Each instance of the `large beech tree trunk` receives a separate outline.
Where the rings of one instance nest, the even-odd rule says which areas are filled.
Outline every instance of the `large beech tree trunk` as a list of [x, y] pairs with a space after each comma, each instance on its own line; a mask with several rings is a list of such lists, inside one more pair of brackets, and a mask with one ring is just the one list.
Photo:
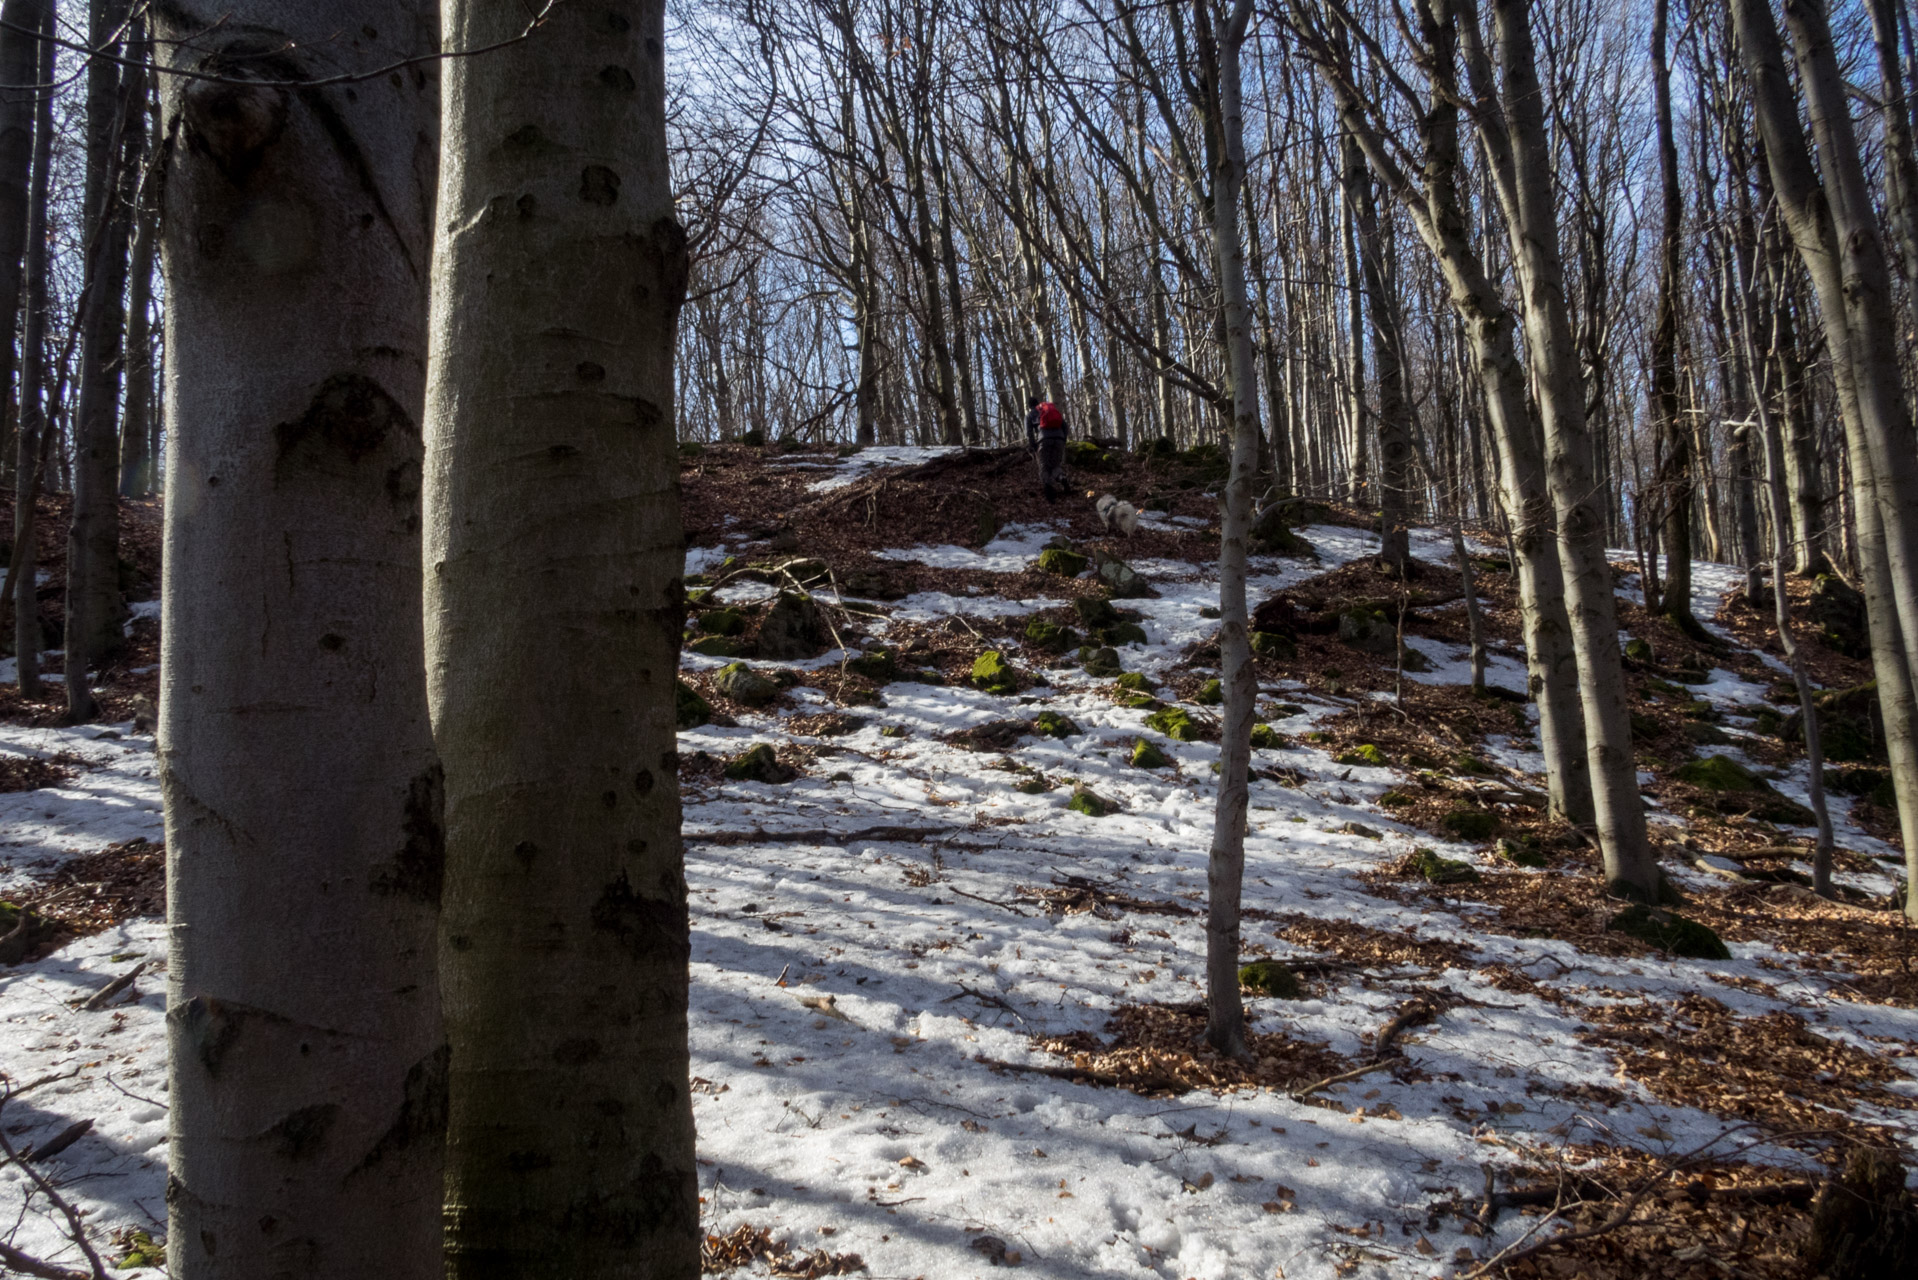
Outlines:
[[[428, 667], [435, 729], [447, 773], [447, 886], [442, 969], [453, 1064], [446, 1215], [449, 1277], [694, 1278], [701, 1266], [687, 1031], [689, 929], [680, 837], [674, 697], [682, 610], [683, 549], [678, 500], [673, 367], [676, 322], [688, 271], [685, 235], [674, 217], [664, 125], [663, 0], [558, 5], [526, 39], [444, 67], [445, 163], [435, 252], [426, 501]], [[452, 0], [446, 8], [449, 47], [509, 42], [526, 21], [518, 0]]]
[[187, 1279], [438, 1277], [447, 1054], [438, 1017], [436, 922], [443, 864], [439, 773], [429, 736], [420, 615], [419, 487], [428, 250], [436, 155], [434, 82], [424, 70], [325, 90], [248, 86], [248, 76], [301, 79], [394, 60], [435, 44], [434, 6], [417, 0], [176, 0], [155, 10], [163, 59], [229, 79], [163, 78], [169, 145], [163, 233], [171, 432], [165, 531], [160, 760], [169, 853], [170, 1274]]

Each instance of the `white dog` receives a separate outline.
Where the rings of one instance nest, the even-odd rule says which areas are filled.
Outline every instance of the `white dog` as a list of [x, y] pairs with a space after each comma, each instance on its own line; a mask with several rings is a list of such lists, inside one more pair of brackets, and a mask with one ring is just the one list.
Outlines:
[[1136, 531], [1139, 521], [1138, 512], [1132, 504], [1118, 499], [1110, 494], [1100, 495], [1095, 504], [1097, 514], [1108, 531], [1115, 531], [1128, 538]]

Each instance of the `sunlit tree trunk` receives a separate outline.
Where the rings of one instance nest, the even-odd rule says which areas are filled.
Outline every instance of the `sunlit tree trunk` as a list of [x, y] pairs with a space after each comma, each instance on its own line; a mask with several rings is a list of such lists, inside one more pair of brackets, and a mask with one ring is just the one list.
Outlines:
[[292, 90], [249, 82], [262, 73], [297, 80], [395, 60], [437, 44], [434, 6], [410, 0], [173, 0], [155, 8], [157, 46], [170, 67], [224, 78], [163, 77], [169, 143], [162, 237], [173, 431], [166, 510], [159, 758], [168, 837], [169, 1274], [191, 1280], [438, 1278], [447, 1055], [438, 1012], [436, 925], [443, 867], [439, 774], [429, 733], [420, 613], [420, 433], [438, 101], [425, 69], [336, 88]]
[[[683, 550], [674, 441], [674, 331], [688, 272], [685, 234], [675, 219], [665, 140], [664, 0], [558, 4], [526, 40], [444, 66], [445, 162], [433, 270], [432, 352], [427, 401], [426, 564], [428, 669], [435, 733], [446, 768], [447, 881], [442, 960], [453, 1081], [447, 1155], [447, 1277], [690, 1280], [701, 1267], [687, 1035], [689, 931], [680, 838], [674, 694], [682, 611]], [[453, 0], [445, 7], [449, 47], [482, 47], [510, 40], [527, 20], [518, 0]]]

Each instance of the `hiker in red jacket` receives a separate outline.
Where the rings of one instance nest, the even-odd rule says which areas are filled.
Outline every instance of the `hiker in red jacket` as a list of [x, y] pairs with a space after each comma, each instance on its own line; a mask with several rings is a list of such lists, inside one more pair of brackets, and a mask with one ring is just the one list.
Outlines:
[[1029, 411], [1026, 423], [1029, 445], [1036, 453], [1042, 493], [1050, 503], [1065, 492], [1064, 464], [1068, 432], [1063, 412], [1054, 404], [1034, 396], [1029, 402]]

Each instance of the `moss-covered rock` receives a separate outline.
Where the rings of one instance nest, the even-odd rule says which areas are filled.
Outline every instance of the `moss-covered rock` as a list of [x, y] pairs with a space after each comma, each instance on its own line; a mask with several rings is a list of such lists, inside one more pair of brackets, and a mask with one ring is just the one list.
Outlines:
[[1822, 574], [1815, 578], [1807, 612], [1808, 619], [1817, 628], [1825, 644], [1843, 654], [1860, 658], [1869, 656], [1870, 646], [1866, 602], [1863, 594], [1834, 575]]
[[739, 610], [731, 608], [719, 608], [702, 613], [698, 619], [698, 626], [702, 633], [715, 636], [736, 636], [742, 633], [746, 626], [746, 618]]
[[1082, 784], [1076, 784], [1071, 797], [1066, 804], [1066, 808], [1095, 818], [1105, 816], [1117, 810], [1118, 806], [1113, 802], [1100, 796]]
[[1139, 737], [1134, 743], [1130, 759], [1132, 766], [1137, 768], [1150, 769], [1167, 767], [1171, 762], [1163, 751], [1149, 740]]
[[1150, 694], [1138, 692], [1121, 695], [1119, 705], [1131, 709], [1157, 710], [1162, 704], [1160, 699]]
[[1367, 743], [1350, 749], [1335, 757], [1334, 763], [1345, 766], [1387, 767], [1388, 761], [1384, 754], [1376, 745]]
[[1633, 710], [1629, 715], [1632, 736], [1635, 741], [1650, 741], [1660, 737], [1664, 728], [1656, 718]]
[[676, 682], [675, 694], [676, 724], [679, 729], [690, 729], [710, 722], [712, 718], [712, 708], [709, 702], [682, 679]]
[[1292, 1000], [1301, 999], [1304, 993], [1302, 984], [1296, 974], [1282, 963], [1270, 959], [1254, 961], [1241, 967], [1238, 975], [1241, 988], [1260, 996]]
[[1250, 646], [1253, 653], [1257, 656], [1278, 661], [1292, 661], [1297, 659], [1297, 643], [1292, 637], [1277, 632], [1256, 630], [1250, 634]]
[[1123, 464], [1120, 458], [1087, 439], [1068, 441], [1066, 448], [1066, 460], [1069, 466], [1081, 470], [1093, 472], [1119, 471]]
[[1080, 642], [1079, 634], [1072, 629], [1036, 617], [1029, 620], [1023, 632], [1026, 644], [1033, 648], [1052, 653], [1061, 653], [1070, 648], [1077, 647]]
[[1123, 644], [1148, 644], [1148, 636], [1143, 626], [1136, 622], [1121, 620], [1108, 626], [1095, 629], [1088, 637], [1093, 641], [1102, 646], [1115, 646]]
[[1073, 604], [1082, 624], [1089, 629], [1097, 629], [1115, 625], [1121, 621], [1121, 615], [1108, 599], [1096, 597], [1083, 597], [1074, 600]]
[[1497, 831], [1500, 825], [1500, 818], [1496, 812], [1465, 805], [1458, 805], [1440, 817], [1440, 827], [1462, 841], [1473, 842], [1490, 839]]
[[1156, 687], [1155, 683], [1150, 676], [1142, 672], [1128, 672], [1120, 675], [1114, 682], [1117, 688], [1130, 691], [1150, 691]]
[[1461, 753], [1453, 759], [1453, 771], [1459, 774], [1470, 776], [1490, 776], [1496, 773], [1495, 768], [1478, 756], [1468, 753]]
[[1614, 915], [1607, 924], [1607, 930], [1631, 936], [1678, 957], [1711, 960], [1729, 960], [1732, 956], [1719, 936], [1707, 926], [1660, 908], [1635, 903]]
[[1222, 681], [1216, 677], [1206, 681], [1199, 691], [1193, 695], [1192, 701], [1200, 705], [1211, 706], [1221, 705], [1223, 701], [1223, 690]]
[[772, 679], [743, 663], [735, 662], [721, 669], [713, 678], [714, 687], [725, 697], [750, 706], [760, 706], [770, 702], [780, 692], [780, 686]]
[[1729, 734], [1712, 724], [1693, 721], [1686, 721], [1681, 727], [1681, 734], [1689, 742], [1697, 746], [1729, 745], [1733, 740]]
[[882, 737], [897, 739], [903, 739], [910, 736], [910, 731], [902, 725], [889, 725], [881, 728], [880, 733]]
[[1085, 673], [1095, 678], [1115, 678], [1124, 672], [1116, 650], [1108, 646], [1095, 648], [1091, 646], [1084, 646], [1079, 650], [1078, 659]]
[[1082, 733], [1079, 726], [1066, 715], [1048, 710], [1039, 713], [1032, 722], [1032, 730], [1039, 735], [1062, 739]]
[[999, 651], [988, 650], [975, 659], [970, 675], [970, 680], [975, 687], [995, 695], [1006, 696], [1017, 692], [1019, 685], [1016, 671]]
[[753, 781], [775, 785], [791, 781], [796, 776], [796, 771], [779, 761], [771, 744], [759, 743], [727, 761], [724, 767], [725, 777], [738, 781]]
[[1281, 749], [1288, 745], [1284, 737], [1268, 724], [1261, 723], [1253, 725], [1250, 736], [1250, 745], [1255, 750], [1274, 750]]
[[1632, 638], [1626, 642], [1623, 652], [1626, 659], [1634, 663], [1650, 665], [1656, 661], [1653, 645], [1641, 638]]
[[1338, 621], [1338, 638], [1344, 644], [1362, 652], [1385, 655], [1394, 653], [1398, 644], [1397, 627], [1383, 612], [1361, 606], [1348, 609], [1340, 613]]
[[897, 660], [892, 650], [884, 647], [876, 647], [849, 658], [846, 664], [848, 670], [867, 679], [882, 683], [892, 681], [898, 674]]
[[1479, 880], [1479, 873], [1472, 865], [1460, 860], [1446, 858], [1427, 848], [1418, 848], [1410, 855], [1407, 864], [1409, 870], [1432, 884], [1439, 885], [1473, 882]]
[[1142, 598], [1152, 595], [1152, 589], [1143, 577], [1121, 558], [1103, 550], [1095, 550], [1092, 559], [1098, 578], [1104, 585], [1111, 597], [1118, 599]]
[[1024, 794], [1033, 795], [1043, 794], [1054, 789], [1054, 784], [1041, 775], [1023, 779], [1014, 785], [1014, 790]]
[[1549, 860], [1540, 847], [1536, 836], [1528, 836], [1518, 839], [1503, 837], [1496, 842], [1495, 851], [1501, 859], [1514, 865], [1533, 869], [1542, 868], [1549, 865]]
[[814, 656], [823, 646], [826, 635], [817, 606], [811, 596], [798, 592], [782, 591], [762, 620], [756, 640], [756, 653], [764, 659], [790, 659]]
[[1705, 758], [1687, 762], [1675, 769], [1673, 775], [1676, 779], [1708, 791], [1744, 791], [1769, 789], [1769, 784], [1742, 764], [1723, 755], [1713, 755]]
[[1041, 552], [1034, 564], [1035, 569], [1065, 578], [1075, 578], [1086, 569], [1089, 562], [1086, 556], [1065, 548], [1050, 547]]
[[1895, 809], [1897, 801], [1892, 778], [1888, 770], [1868, 767], [1853, 767], [1825, 771], [1824, 778], [1826, 789], [1837, 794], [1861, 798], [1874, 805]]
[[[1848, 689], [1823, 691], [1816, 696], [1822, 747], [1826, 759], [1835, 763], [1882, 763], [1886, 759], [1882, 717], [1874, 680]], [[1780, 736], [1788, 740], [1803, 741], [1802, 713], [1793, 710], [1780, 727]]]
[[1147, 717], [1144, 723], [1147, 727], [1176, 740], [1185, 741], [1197, 741], [1200, 736], [1200, 727], [1183, 708], [1167, 706]]
[[1383, 808], [1402, 808], [1407, 807], [1415, 803], [1415, 798], [1408, 793], [1397, 789], [1392, 789], [1382, 794], [1378, 799], [1377, 803]]
[[751, 647], [746, 641], [734, 636], [707, 635], [690, 642], [686, 647], [689, 652], [704, 656], [734, 658], [746, 656]]

